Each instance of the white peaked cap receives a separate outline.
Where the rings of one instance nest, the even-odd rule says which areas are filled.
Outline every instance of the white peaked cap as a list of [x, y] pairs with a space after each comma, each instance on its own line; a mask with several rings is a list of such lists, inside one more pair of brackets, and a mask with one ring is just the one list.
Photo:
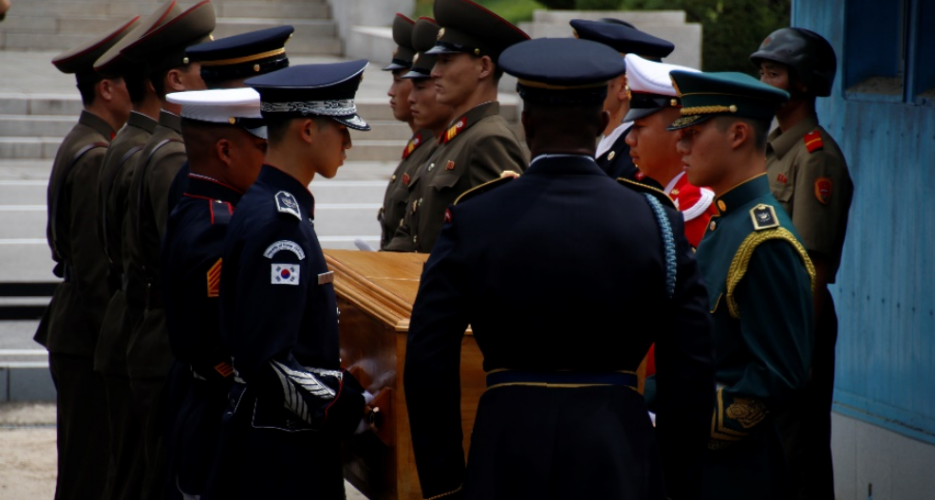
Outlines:
[[167, 95], [168, 102], [182, 105], [181, 118], [213, 123], [237, 124], [240, 119], [263, 119], [260, 110], [260, 97], [258, 92], [251, 88], [233, 88], [231, 89], [218, 89], [172, 93]]
[[675, 70], [698, 72], [698, 70], [682, 66], [646, 60], [634, 54], [629, 54], [625, 56], [627, 83], [632, 93], [645, 93], [676, 97], [677, 93], [672, 83], [669, 73]]

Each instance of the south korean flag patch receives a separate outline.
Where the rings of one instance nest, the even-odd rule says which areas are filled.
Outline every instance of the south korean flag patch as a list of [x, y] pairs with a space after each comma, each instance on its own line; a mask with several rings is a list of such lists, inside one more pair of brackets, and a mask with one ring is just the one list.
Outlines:
[[271, 284], [278, 285], [299, 285], [300, 281], [300, 271], [299, 264], [281, 263], [273, 263], [271, 266]]

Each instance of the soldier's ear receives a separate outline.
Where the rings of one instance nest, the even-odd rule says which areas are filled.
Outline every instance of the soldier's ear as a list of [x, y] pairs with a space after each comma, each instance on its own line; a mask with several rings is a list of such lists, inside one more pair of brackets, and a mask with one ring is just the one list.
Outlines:
[[114, 96], [113, 92], [114, 88], [114, 83], [111, 79], [105, 78], [96, 84], [96, 88], [97, 98], [98, 98], [105, 102], [109, 102], [113, 100]]
[[483, 79], [491, 77], [494, 75], [495, 67], [494, 63], [490, 57], [485, 55], [480, 58], [479, 59], [480, 68], [479, 79]]
[[179, 92], [186, 90], [181, 70], [177, 68], [173, 68], [166, 73], [165, 82], [166, 93]]
[[226, 138], [220, 138], [215, 144], [215, 151], [216, 155], [221, 162], [225, 164], [229, 168], [232, 164], [232, 160], [230, 154], [231, 145], [230, 141]]

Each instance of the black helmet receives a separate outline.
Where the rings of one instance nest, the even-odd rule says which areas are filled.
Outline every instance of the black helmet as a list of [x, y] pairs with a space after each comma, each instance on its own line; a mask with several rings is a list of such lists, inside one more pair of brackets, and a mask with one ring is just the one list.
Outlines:
[[750, 55], [750, 60], [758, 66], [763, 59], [778, 62], [791, 68], [802, 83], [808, 88], [810, 93], [822, 97], [830, 95], [836, 71], [836, 58], [834, 50], [828, 41], [820, 35], [807, 29], [790, 27], [776, 30], [764, 40], [757, 51]]

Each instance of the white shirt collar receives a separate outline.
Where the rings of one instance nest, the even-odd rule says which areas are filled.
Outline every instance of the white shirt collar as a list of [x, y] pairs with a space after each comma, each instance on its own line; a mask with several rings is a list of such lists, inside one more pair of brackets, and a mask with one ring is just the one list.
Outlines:
[[561, 158], [586, 158], [594, 161], [594, 158], [588, 155], [568, 154], [540, 154], [534, 158], [530, 161], [529, 166], [530, 167], [540, 159]]
[[681, 178], [681, 177], [685, 175], [685, 171], [682, 171], [671, 180], [664, 189], [665, 194], [669, 195], [675, 187]]
[[624, 122], [616, 128], [608, 136], [602, 136], [597, 148], [595, 157], [599, 158], [605, 153], [611, 149], [620, 136], [626, 132], [631, 127], [633, 122], [630, 121]]

